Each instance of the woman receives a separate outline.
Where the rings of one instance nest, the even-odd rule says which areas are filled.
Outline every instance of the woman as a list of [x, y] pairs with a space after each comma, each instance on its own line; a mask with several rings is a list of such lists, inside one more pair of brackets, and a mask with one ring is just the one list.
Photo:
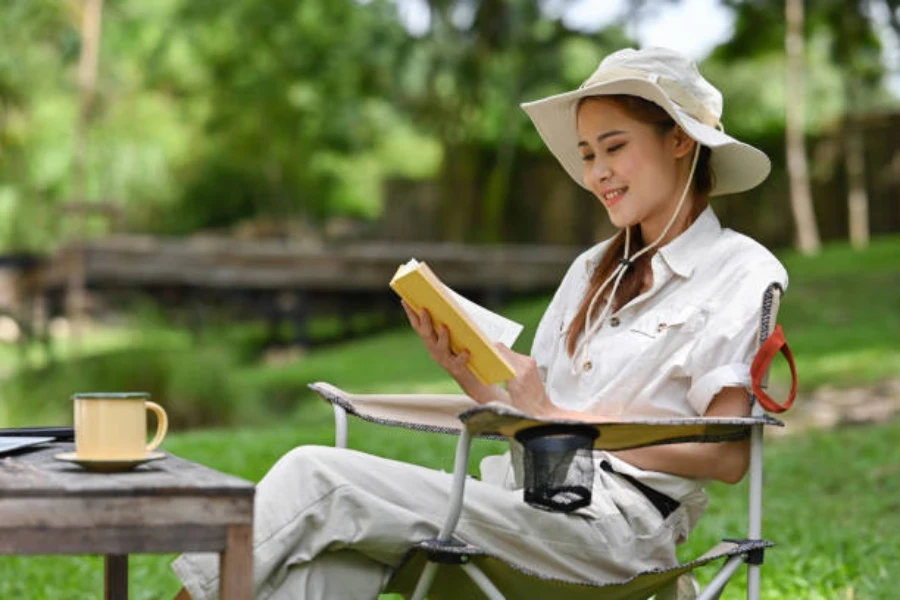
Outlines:
[[[466, 367], [467, 353], [452, 354], [445, 329], [435, 331], [427, 314], [403, 308], [434, 359], [479, 403], [500, 399], [534, 415], [580, 419], [624, 416], [742, 416], [749, 413], [747, 390], [762, 295], [769, 282], [786, 285], [786, 271], [770, 253], [748, 238], [721, 227], [707, 204], [709, 196], [750, 189], [767, 177], [770, 163], [763, 153], [724, 134], [720, 124], [721, 96], [688, 59], [666, 49], [623, 50], [607, 57], [579, 90], [523, 105], [549, 147], [576, 181], [595, 195], [621, 233], [582, 254], [569, 269], [538, 327], [531, 357], [500, 348], [518, 373], [503, 389], [482, 385]], [[705, 507], [705, 480], [739, 481], [748, 466], [748, 446], [744, 441], [715, 444], [682, 444], [594, 454], [603, 467], [596, 471], [592, 504], [569, 515], [544, 511], [527, 506], [515, 484], [509, 454], [482, 462], [482, 480], [467, 484], [466, 504], [456, 535], [515, 565], [571, 580], [615, 581], [649, 568], [671, 566], [675, 561], [674, 544], [684, 540]], [[374, 598], [413, 543], [434, 537], [444, 520], [450, 475], [345, 450], [307, 447], [293, 450], [274, 466], [257, 488], [254, 585], [259, 598]], [[173, 565], [194, 599], [215, 596], [216, 561], [184, 556]]]

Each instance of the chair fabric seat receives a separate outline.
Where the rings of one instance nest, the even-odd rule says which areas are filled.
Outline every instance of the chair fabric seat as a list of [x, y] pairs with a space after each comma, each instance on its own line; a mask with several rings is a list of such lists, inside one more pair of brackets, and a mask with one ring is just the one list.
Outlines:
[[[507, 598], [550, 598], [563, 597], [567, 600], [646, 600], [675, 581], [678, 577], [710, 562], [771, 547], [773, 543], [763, 540], [743, 540], [737, 542], [723, 541], [698, 558], [666, 569], [655, 569], [643, 572], [623, 581], [611, 582], [569, 581], [550, 577], [501, 560], [471, 545], [451, 546], [446, 551], [462, 553], [470, 557], [470, 562], [478, 566]], [[453, 565], [440, 565], [435, 582], [428, 596], [430, 600], [480, 599], [485, 597], [464, 571]], [[428, 542], [424, 542], [412, 548], [402, 566], [397, 570], [384, 590], [385, 593], [411, 594], [427, 561], [428, 553], [434, 546]]]

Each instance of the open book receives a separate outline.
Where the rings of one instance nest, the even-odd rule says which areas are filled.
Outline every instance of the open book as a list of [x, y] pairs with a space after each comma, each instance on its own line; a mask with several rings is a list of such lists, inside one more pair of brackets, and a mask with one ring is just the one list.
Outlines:
[[515, 375], [513, 368], [494, 348], [494, 343], [499, 342], [511, 347], [522, 330], [523, 326], [464, 298], [442, 283], [426, 263], [412, 260], [400, 266], [390, 283], [391, 288], [416, 311], [426, 308], [431, 316], [435, 327], [446, 325], [450, 335], [450, 345], [453, 353], [469, 350], [469, 368], [482, 383], [489, 385], [505, 381]]

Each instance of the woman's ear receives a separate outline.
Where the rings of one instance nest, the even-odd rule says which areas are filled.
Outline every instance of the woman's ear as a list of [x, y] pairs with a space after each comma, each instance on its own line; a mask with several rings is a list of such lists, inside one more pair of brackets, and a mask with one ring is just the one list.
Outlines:
[[676, 125], [673, 130], [673, 140], [674, 144], [675, 158], [681, 158], [691, 153], [696, 143], [680, 126]]

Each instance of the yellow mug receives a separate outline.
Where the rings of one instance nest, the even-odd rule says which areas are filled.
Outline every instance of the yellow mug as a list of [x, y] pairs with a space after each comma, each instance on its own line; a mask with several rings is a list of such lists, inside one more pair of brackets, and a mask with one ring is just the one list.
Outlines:
[[[131, 460], [144, 458], [159, 446], [166, 434], [168, 425], [167, 414], [161, 406], [149, 400], [150, 393], [80, 393], [72, 396], [74, 404], [74, 423], [76, 454], [78, 458], [104, 460]], [[151, 442], [147, 445], [147, 410], [153, 411], [157, 417], [157, 430]]]

